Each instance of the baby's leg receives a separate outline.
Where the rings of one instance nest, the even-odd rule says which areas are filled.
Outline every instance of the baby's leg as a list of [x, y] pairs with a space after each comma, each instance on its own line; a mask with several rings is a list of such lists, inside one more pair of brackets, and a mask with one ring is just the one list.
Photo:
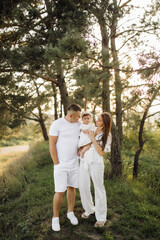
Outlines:
[[84, 156], [84, 153], [90, 148], [91, 144], [90, 142], [89, 144], [85, 145], [82, 149], [80, 153], [80, 155], [83, 159]]

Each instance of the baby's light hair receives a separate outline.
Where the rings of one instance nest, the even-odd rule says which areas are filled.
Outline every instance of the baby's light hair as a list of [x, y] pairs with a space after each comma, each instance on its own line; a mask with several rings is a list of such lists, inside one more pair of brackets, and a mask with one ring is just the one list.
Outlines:
[[89, 115], [92, 119], [92, 114], [90, 112], [84, 111], [81, 115], [82, 118]]

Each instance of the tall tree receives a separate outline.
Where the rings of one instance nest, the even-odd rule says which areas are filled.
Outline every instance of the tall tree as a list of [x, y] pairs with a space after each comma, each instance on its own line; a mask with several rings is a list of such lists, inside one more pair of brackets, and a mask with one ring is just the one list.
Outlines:
[[[85, 47], [85, 41], [81, 44], [83, 38], [80, 34], [84, 27], [85, 17], [85, 12], [81, 8], [78, 1], [73, 2], [63, 0], [54, 2], [48, 1], [46, 0], [43, 6], [40, 1], [36, 1], [22, 1], [17, 5], [15, 5], [11, 12], [10, 17], [6, 18], [1, 27], [1, 36], [0, 43], [2, 48], [1, 53], [2, 56], [0, 69], [1, 73], [23, 73], [29, 76], [40, 78], [51, 82], [52, 85], [51, 90], [54, 84], [59, 88], [64, 111], [66, 114], [68, 102], [68, 92], [65, 80], [64, 70], [65, 61], [73, 60], [75, 55], [80, 53]], [[51, 71], [46, 71], [47, 68]], [[69, 35], [68, 33], [72, 29]]]
[[[141, 103], [141, 107], [143, 107], [143, 112], [142, 117], [140, 121], [138, 136], [138, 140], [139, 146], [135, 154], [134, 158], [133, 177], [137, 178], [138, 176], [139, 157], [141, 153], [146, 140], [145, 141], [143, 135], [145, 124], [146, 119], [158, 113], [160, 113], [160, 111], [157, 111], [149, 115], [149, 111], [152, 104], [157, 97], [160, 97], [160, 69], [159, 56], [158, 52], [152, 52], [150, 53], [141, 55], [139, 58], [139, 62], [143, 68], [143, 69], [146, 68], [144, 71], [140, 72], [142, 78], [149, 83], [146, 87], [146, 91], [141, 89], [143, 88], [139, 89], [142, 91], [142, 96], [144, 97], [144, 101], [142, 98]], [[150, 65], [149, 67], [147, 66]]]
[[160, 92], [160, 86], [153, 88], [151, 93], [149, 95], [151, 96], [148, 96], [148, 100], [146, 106], [145, 105], [144, 110], [142, 118], [140, 122], [138, 138], [139, 143], [139, 147], [136, 152], [135, 155], [134, 159], [133, 176], [137, 178], [138, 174], [138, 167], [139, 157], [144, 145], [145, 141], [144, 139], [143, 141], [143, 133], [145, 121], [147, 118], [148, 112], [152, 104], [156, 97]]

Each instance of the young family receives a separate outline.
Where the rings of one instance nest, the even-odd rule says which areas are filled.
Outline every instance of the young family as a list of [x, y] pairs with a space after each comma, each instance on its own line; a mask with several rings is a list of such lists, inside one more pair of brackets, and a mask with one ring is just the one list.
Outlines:
[[[81, 216], [83, 219], [87, 219], [89, 215], [95, 213], [96, 220], [95, 227], [103, 227], [106, 222], [107, 212], [107, 207], [106, 194], [104, 184], [104, 166], [103, 157], [105, 153], [110, 151], [111, 143], [111, 117], [109, 113], [105, 112], [99, 115], [96, 122], [96, 127], [91, 123], [92, 115], [88, 112], [81, 113], [81, 109], [77, 104], [72, 104], [68, 107], [66, 116], [54, 121], [51, 126], [49, 132], [50, 153], [54, 164], [54, 176], [55, 192], [53, 200], [53, 208], [52, 229], [55, 231], [60, 231], [60, 226], [59, 213], [65, 191], [67, 190], [67, 194], [68, 208], [67, 217], [73, 225], [78, 225], [78, 218], [74, 215], [75, 193], [75, 188], [79, 188], [81, 200], [84, 211]], [[95, 205], [93, 202], [90, 186], [91, 178], [94, 186], [95, 198]], [[82, 117], [82, 123], [78, 120]], [[79, 165], [78, 158], [80, 158], [80, 167]]]

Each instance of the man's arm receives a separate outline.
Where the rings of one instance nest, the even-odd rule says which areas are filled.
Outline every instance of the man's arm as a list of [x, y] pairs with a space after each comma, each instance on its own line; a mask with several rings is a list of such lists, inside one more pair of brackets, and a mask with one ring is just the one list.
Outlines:
[[59, 136], [49, 136], [49, 142], [50, 154], [54, 164], [55, 165], [59, 164], [58, 158], [57, 155], [56, 144], [58, 137]]

